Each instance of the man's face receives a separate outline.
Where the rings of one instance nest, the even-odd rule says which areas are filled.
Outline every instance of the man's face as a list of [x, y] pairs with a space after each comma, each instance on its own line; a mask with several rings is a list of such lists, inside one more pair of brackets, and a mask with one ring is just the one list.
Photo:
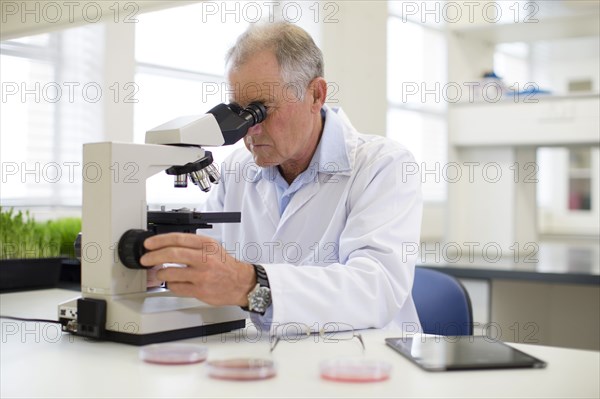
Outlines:
[[281, 78], [277, 59], [271, 51], [267, 50], [258, 53], [239, 67], [230, 69], [227, 76], [228, 83], [234, 92], [232, 100], [245, 107], [250, 103], [256, 101], [263, 102], [267, 109], [267, 117], [265, 121], [250, 128], [244, 140], [246, 147], [252, 152], [255, 163], [261, 167], [282, 165], [283, 170], [288, 166], [307, 164], [310, 160], [318, 142], [313, 135], [320, 135], [320, 126], [316, 126], [315, 110], [320, 113], [320, 107], [314, 107], [311, 87], [307, 89], [303, 101], [297, 98], [297, 88], [293, 85], [286, 85]]

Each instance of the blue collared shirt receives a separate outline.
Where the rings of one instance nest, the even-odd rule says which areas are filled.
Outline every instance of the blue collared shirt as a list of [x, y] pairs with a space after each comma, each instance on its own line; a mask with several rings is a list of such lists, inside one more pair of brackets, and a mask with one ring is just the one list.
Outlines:
[[307, 169], [298, 175], [290, 186], [282, 176], [277, 166], [262, 168], [257, 174], [255, 182], [261, 177], [271, 182], [275, 185], [279, 207], [279, 214], [282, 216], [295, 193], [307, 185], [315, 182], [318, 177], [318, 173], [330, 174], [349, 171], [350, 166], [346, 149], [344, 135], [342, 130], [339, 125], [331, 122], [331, 120], [326, 118], [326, 109], [321, 109], [321, 114], [324, 121], [323, 134]]

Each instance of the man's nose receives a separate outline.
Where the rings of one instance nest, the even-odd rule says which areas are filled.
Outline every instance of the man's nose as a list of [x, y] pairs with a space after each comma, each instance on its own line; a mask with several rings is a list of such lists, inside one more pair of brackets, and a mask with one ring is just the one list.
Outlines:
[[247, 132], [247, 135], [253, 136], [260, 135], [258, 134], [262, 133], [262, 123], [259, 123], [249, 128]]

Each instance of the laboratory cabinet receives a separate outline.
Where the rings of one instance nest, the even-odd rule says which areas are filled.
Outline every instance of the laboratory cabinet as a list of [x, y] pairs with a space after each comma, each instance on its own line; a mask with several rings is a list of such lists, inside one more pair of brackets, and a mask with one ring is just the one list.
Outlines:
[[[596, 74], [569, 60], [563, 61], [570, 66], [561, 70], [564, 78], [592, 74], [592, 91], [568, 92], [559, 88], [522, 84], [516, 94], [504, 88], [504, 94], [499, 96], [491, 92], [486, 97], [482, 92], [466, 95], [448, 104], [448, 164], [461, 173], [449, 176], [446, 226], [445, 240], [459, 250], [468, 251], [473, 242], [501, 249], [502, 253], [512, 255], [516, 250], [525, 254], [540, 240], [537, 194], [538, 163], [537, 152], [541, 147], [587, 147], [597, 149], [600, 139], [600, 99]], [[474, 82], [480, 82], [479, 90], [488, 82], [482, 81], [482, 74], [494, 70], [496, 50], [499, 44], [520, 42], [529, 46], [550, 45], [562, 40], [582, 40], [599, 37], [599, 10], [584, 3], [557, 2], [551, 6], [545, 2], [535, 2], [539, 9], [534, 20], [522, 20], [505, 23], [492, 23], [481, 21], [465, 24], [454, 24], [446, 30], [448, 49], [448, 82], [457, 87], [472, 87]], [[591, 208], [583, 218], [588, 219], [579, 233], [576, 228], [569, 231], [576, 234], [597, 233], [598, 217], [597, 199], [591, 198]], [[567, 181], [570, 172], [568, 162], [553, 178]], [[596, 183], [598, 171], [591, 168], [589, 180]], [[556, 196], [568, 198], [569, 192], [565, 189]], [[536, 83], [536, 76], [531, 75], [531, 82]], [[514, 86], [512, 81], [506, 86]]]

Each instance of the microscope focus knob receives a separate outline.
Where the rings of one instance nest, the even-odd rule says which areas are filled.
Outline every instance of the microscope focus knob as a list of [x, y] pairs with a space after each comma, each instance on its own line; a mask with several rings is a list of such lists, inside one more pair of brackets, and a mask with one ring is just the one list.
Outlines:
[[146, 238], [147, 238], [155, 234], [153, 232], [137, 229], [130, 229], [121, 236], [118, 246], [118, 252], [119, 258], [123, 264], [125, 266], [131, 269], [145, 269], [145, 267], [141, 265], [140, 260], [143, 254], [147, 252], [143, 244]]

